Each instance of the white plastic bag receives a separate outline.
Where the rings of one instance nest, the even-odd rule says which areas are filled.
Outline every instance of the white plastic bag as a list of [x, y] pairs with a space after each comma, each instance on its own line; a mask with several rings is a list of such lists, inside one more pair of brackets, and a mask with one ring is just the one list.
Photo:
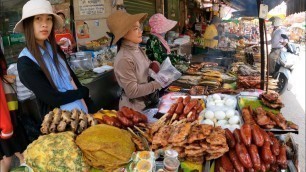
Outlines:
[[151, 71], [149, 72], [151, 77], [161, 84], [162, 87], [164, 88], [170, 84], [174, 81], [181, 77], [182, 74], [172, 65], [170, 60], [168, 56], [163, 62], [161, 65], [159, 72], [156, 75], [156, 73]]

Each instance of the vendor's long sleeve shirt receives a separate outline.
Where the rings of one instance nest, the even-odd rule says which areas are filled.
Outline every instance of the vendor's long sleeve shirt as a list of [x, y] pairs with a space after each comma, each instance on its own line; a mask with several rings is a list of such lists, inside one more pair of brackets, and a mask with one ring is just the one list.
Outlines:
[[[65, 92], [61, 92], [53, 88], [46, 76], [39, 66], [29, 58], [25, 56], [18, 58], [17, 65], [20, 81], [29, 89], [34, 93], [38, 101], [40, 109], [40, 113], [42, 117], [47, 113], [54, 108], [74, 101], [83, 98], [80, 92], [76, 90], [69, 90]], [[81, 85], [72, 71], [71, 70], [72, 77], [74, 81], [78, 87]]]
[[149, 66], [151, 62], [145, 54], [137, 44], [127, 41], [123, 41], [119, 51], [115, 58], [114, 65], [114, 70], [117, 81], [119, 85], [123, 88], [124, 92], [122, 96], [119, 104], [120, 108], [123, 106], [127, 106], [136, 110], [140, 111], [144, 109], [145, 105], [141, 97], [148, 95], [156, 90], [161, 88], [160, 84], [155, 81], [148, 82], [148, 76]]
[[212, 48], [216, 48], [218, 45], [218, 40], [213, 39], [217, 36], [218, 36], [218, 32], [216, 26], [213, 24], [212, 24], [210, 25], [206, 28], [203, 38], [204, 38], [204, 47]]

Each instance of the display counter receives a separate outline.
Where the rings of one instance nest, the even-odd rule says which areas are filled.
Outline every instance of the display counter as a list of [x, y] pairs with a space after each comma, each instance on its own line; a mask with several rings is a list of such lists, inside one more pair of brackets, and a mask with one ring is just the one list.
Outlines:
[[119, 100], [121, 93], [121, 89], [116, 80], [113, 69], [111, 70], [104, 73], [103, 73], [97, 77], [91, 82], [87, 84], [84, 85], [89, 89], [92, 100], [93, 100], [97, 107], [99, 109], [103, 108], [104, 109], [118, 109]]

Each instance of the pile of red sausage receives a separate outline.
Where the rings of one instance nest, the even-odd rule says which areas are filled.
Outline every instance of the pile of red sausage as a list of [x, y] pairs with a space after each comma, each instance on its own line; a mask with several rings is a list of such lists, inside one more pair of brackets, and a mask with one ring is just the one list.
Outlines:
[[195, 99], [191, 99], [191, 96], [186, 96], [185, 98], [181, 97], [178, 98], [176, 103], [172, 104], [172, 105], [168, 111], [167, 114], [167, 119], [171, 119], [174, 118], [173, 121], [177, 120], [181, 120], [187, 118], [188, 123], [189, 122], [192, 122], [198, 119], [199, 114], [203, 109], [203, 108], [199, 100]]
[[262, 130], [258, 125], [243, 124], [240, 129], [235, 129], [233, 133], [229, 130], [225, 128], [226, 137], [229, 148], [230, 146], [230, 151], [222, 156], [222, 157], [216, 160], [216, 164], [215, 171], [218, 172], [223, 171], [230, 172], [239, 171], [237, 172], [252, 171], [260, 171], [264, 172], [269, 171], [280, 171], [280, 169], [287, 169], [286, 146], [280, 143], [273, 133]]
[[148, 122], [147, 116], [143, 114], [130, 108], [123, 106], [117, 113], [117, 117], [112, 117], [105, 115], [102, 118], [102, 123], [114, 126], [119, 128], [123, 128], [132, 127], [135, 125], [143, 124]]

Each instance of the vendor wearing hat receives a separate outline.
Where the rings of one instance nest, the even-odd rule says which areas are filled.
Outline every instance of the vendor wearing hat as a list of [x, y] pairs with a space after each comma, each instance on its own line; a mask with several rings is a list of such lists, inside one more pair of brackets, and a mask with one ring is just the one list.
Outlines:
[[271, 47], [272, 47], [271, 51], [269, 55], [269, 74], [271, 75], [274, 73], [277, 62], [280, 56], [281, 50], [289, 41], [289, 40], [281, 36], [283, 35], [287, 35], [285, 28], [282, 27], [282, 22], [281, 18], [277, 17], [274, 17], [272, 23], [273, 27], [273, 31], [271, 37]]
[[120, 86], [123, 90], [120, 100], [119, 104], [119, 108], [126, 106], [132, 108], [136, 110], [141, 111], [148, 107], [150, 103], [147, 101], [149, 96], [157, 92], [165, 85], [160, 83], [157, 81], [149, 81], [149, 67], [152, 62], [148, 58], [143, 50], [138, 46], [142, 41], [142, 28], [140, 23], [143, 22], [147, 15], [146, 13], [142, 13], [133, 15], [123, 11], [116, 11], [108, 17], [107, 24], [110, 30], [113, 35], [113, 43], [117, 43], [118, 52], [115, 58], [114, 65], [114, 70], [117, 81]]
[[218, 29], [217, 31], [218, 26], [221, 22], [221, 19], [219, 17], [215, 16], [214, 16], [211, 22], [211, 24], [206, 28], [203, 38], [204, 36], [204, 47], [213, 49], [217, 48], [218, 44], [218, 38], [217, 40], [218, 34]]
[[95, 109], [91, 105], [90, 107], [89, 91], [86, 87], [82, 86], [66, 61], [65, 56], [56, 42], [54, 35], [54, 30], [63, 26], [63, 20], [57, 14], [53, 13], [52, 7], [49, 1], [45, 0], [30, 0], [23, 6], [22, 19], [15, 25], [14, 32], [24, 33], [26, 42], [26, 46], [19, 55], [17, 64], [20, 81], [29, 89], [34, 93], [38, 102], [41, 118], [51, 110], [56, 107], [70, 111], [76, 108], [82, 110], [86, 113], [93, 113]]
[[166, 18], [163, 14], [157, 13], [152, 16], [149, 20], [149, 24], [151, 28], [151, 33], [150, 37], [147, 42], [146, 47], [146, 53], [149, 59], [153, 61], [155, 60], [161, 63], [169, 56], [172, 63], [173, 64], [177, 63], [178, 60], [186, 60], [180, 56], [171, 52], [170, 48], [167, 42], [164, 38], [165, 33], [172, 29], [177, 23], [177, 21], [170, 20]]

